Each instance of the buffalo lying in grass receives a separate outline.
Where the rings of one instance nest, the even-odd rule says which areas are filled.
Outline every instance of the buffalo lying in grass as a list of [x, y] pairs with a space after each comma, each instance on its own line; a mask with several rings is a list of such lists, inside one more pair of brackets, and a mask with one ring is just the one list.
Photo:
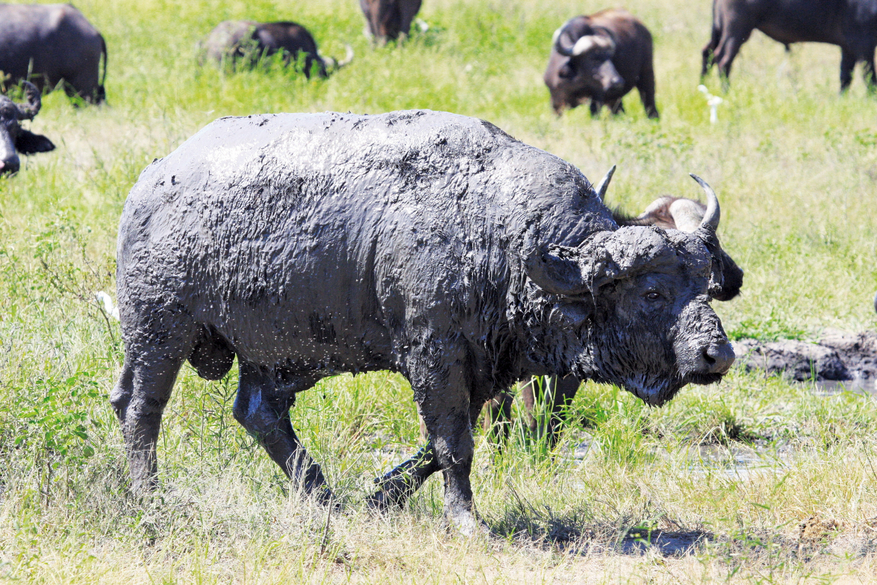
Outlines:
[[[42, 91], [49, 91], [62, 82], [66, 93], [71, 96], [76, 95], [89, 102], [99, 103], [105, 101], [106, 95], [104, 86], [107, 64], [107, 49], [103, 37], [78, 9], [68, 4], [43, 5], [35, 4], [0, 4], [0, 70], [15, 83], [21, 80], [30, 80]], [[103, 74], [99, 74], [101, 57], [103, 58]]]
[[227, 63], [234, 68], [252, 68], [261, 60], [276, 54], [281, 54], [284, 65], [297, 64], [308, 79], [314, 73], [320, 77], [326, 78], [331, 70], [340, 68], [350, 63], [353, 57], [352, 50], [348, 45], [346, 59], [340, 62], [320, 54], [313, 36], [302, 26], [293, 22], [272, 22], [262, 23], [251, 21], [224, 21], [215, 27], [201, 45], [202, 62], [207, 59], [220, 63]]
[[709, 301], [709, 284], [716, 279], [718, 200], [704, 183], [710, 202], [702, 224], [692, 233], [641, 226], [619, 227], [582, 173], [559, 158], [518, 142], [488, 122], [443, 112], [409, 111], [370, 116], [331, 113], [262, 115], [220, 119], [144, 170], [125, 203], [119, 230], [117, 284], [126, 361], [110, 399], [121, 422], [135, 492], [153, 487], [157, 473], [156, 446], [162, 414], [179, 370], [187, 359], [202, 377], [216, 380], [228, 372], [236, 355], [241, 376], [233, 414], [292, 480], [325, 501], [332, 497], [320, 466], [310, 458], [291, 426], [289, 412], [297, 393], [309, 389], [321, 378], [341, 372], [393, 370], [407, 377], [431, 439], [414, 457], [382, 477], [370, 503], [378, 509], [403, 503], [433, 472], [444, 472], [446, 517], [466, 534], [479, 528], [469, 479], [474, 449], [472, 427], [485, 402], [517, 380], [534, 375], [572, 376], [619, 384], [649, 404], [662, 405], [687, 384], [719, 381], [735, 361], [733, 350]]
[[32, 120], [38, 113], [41, 107], [40, 91], [34, 85], [28, 82], [23, 82], [27, 103], [17, 104], [7, 97], [0, 95], [0, 175], [16, 173], [20, 167], [19, 153], [26, 155], [54, 150], [55, 146], [47, 137], [33, 133], [21, 127], [20, 122], [24, 120]]

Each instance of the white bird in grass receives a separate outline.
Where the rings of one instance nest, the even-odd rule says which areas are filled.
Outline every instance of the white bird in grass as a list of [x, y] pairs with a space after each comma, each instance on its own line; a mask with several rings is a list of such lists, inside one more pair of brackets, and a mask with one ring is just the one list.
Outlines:
[[707, 104], [710, 109], [710, 123], [714, 125], [717, 121], [717, 107], [724, 101], [721, 97], [710, 94], [706, 86], [702, 85], [698, 85], [698, 90], [703, 93], [707, 101]]
[[105, 314], [112, 317], [118, 321], [120, 318], [119, 309], [114, 304], [109, 294], [103, 291], [99, 291], [95, 295], [97, 303]]

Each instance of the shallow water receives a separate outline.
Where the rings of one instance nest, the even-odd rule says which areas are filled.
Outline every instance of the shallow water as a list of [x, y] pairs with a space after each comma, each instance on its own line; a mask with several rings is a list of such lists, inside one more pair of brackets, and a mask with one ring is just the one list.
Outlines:
[[732, 478], [743, 480], [750, 478], [753, 474], [773, 472], [783, 467], [784, 461], [772, 452], [762, 452], [754, 448], [742, 445], [725, 446], [721, 445], [702, 445], [689, 449], [689, 469], [699, 474], [706, 475], [722, 474]]
[[857, 379], [841, 381], [829, 380], [803, 383], [812, 387], [812, 391], [818, 395], [833, 395], [845, 392], [850, 392], [866, 394], [873, 394], [877, 393], [877, 379], [871, 378], [868, 379], [858, 378]]
[[[733, 479], [745, 480], [758, 473], [773, 473], [785, 466], [784, 457], [772, 450], [762, 450], [744, 445], [701, 445], [688, 448], [685, 455], [688, 469], [699, 475], [723, 475]], [[573, 459], [582, 462], [595, 452], [599, 452], [601, 447], [598, 439], [586, 439], [576, 445], [571, 454]], [[671, 457], [670, 453], [659, 448], [656, 454], [660, 457]]]

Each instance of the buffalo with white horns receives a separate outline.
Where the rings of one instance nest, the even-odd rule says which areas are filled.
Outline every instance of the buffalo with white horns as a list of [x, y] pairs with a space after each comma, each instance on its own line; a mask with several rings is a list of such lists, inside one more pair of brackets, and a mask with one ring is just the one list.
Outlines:
[[595, 117], [605, 103], [613, 114], [623, 113], [622, 97], [636, 87], [649, 119], [660, 117], [655, 102], [655, 79], [653, 65], [653, 47], [651, 34], [642, 22], [623, 9], [610, 9], [588, 16], [578, 16], [569, 20], [554, 33], [548, 65], [544, 74], [544, 81], [549, 90], [553, 109], [559, 116], [566, 108], [574, 108], [590, 99], [590, 113]]
[[[562, 408], [572, 401], [581, 384], [581, 380], [569, 376], [565, 378], [534, 378], [519, 386], [526, 423], [531, 433], [544, 436], [549, 446], [553, 446], [557, 439], [557, 428], [562, 419]], [[653, 226], [668, 230], [680, 230], [694, 234], [709, 210], [701, 201], [664, 195], [648, 205], [643, 213], [634, 218], [618, 208], [612, 208], [612, 216], [619, 226]], [[710, 297], [715, 300], [728, 301], [739, 295], [743, 281], [743, 271], [723, 249], [717, 249], [717, 256], [713, 258], [716, 274], [721, 277], [710, 285]], [[510, 389], [501, 392], [486, 404], [483, 424], [485, 431], [503, 440], [508, 434], [514, 396]], [[612, 168], [596, 189], [602, 198], [616, 167]], [[542, 414], [537, 413], [537, 403], [540, 399], [543, 403]]]
[[292, 64], [300, 65], [302, 71], [308, 79], [314, 73], [319, 77], [326, 78], [331, 71], [339, 69], [350, 63], [353, 58], [353, 50], [348, 44], [346, 58], [340, 62], [319, 53], [316, 42], [310, 32], [304, 26], [288, 21], [263, 23], [251, 21], [237, 20], [220, 22], [200, 44], [202, 65], [206, 58], [220, 64], [226, 63], [232, 67], [252, 68], [262, 59], [277, 54], [281, 55], [284, 65], [288, 67]]
[[584, 175], [568, 162], [517, 141], [488, 122], [444, 112], [404, 111], [372, 116], [333, 113], [258, 115], [217, 120], [143, 171], [124, 204], [118, 238], [117, 285], [125, 361], [110, 400], [121, 423], [135, 492], [154, 487], [157, 473], [156, 449], [161, 417], [179, 370], [187, 360], [207, 380], [225, 376], [237, 356], [240, 375], [234, 415], [294, 482], [324, 501], [332, 497], [321, 467], [311, 459], [291, 425], [289, 411], [297, 395], [333, 373], [392, 370], [408, 378], [430, 441], [409, 460], [380, 478], [370, 504], [378, 509], [401, 504], [432, 474], [441, 470], [445, 481], [444, 515], [465, 534], [480, 530], [469, 479], [475, 446], [471, 429], [485, 402], [513, 382], [532, 375], [572, 376], [618, 384], [653, 406], [663, 404], [687, 384], [719, 381], [734, 362], [734, 352], [710, 303], [720, 206], [710, 188], [707, 215], [693, 233], [641, 226], [619, 227]]

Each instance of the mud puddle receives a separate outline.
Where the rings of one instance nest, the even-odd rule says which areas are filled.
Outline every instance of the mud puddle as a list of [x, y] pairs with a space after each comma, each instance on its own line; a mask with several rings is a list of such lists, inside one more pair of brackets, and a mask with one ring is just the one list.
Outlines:
[[819, 394], [835, 394], [847, 391], [867, 393], [877, 392], [877, 336], [874, 332], [852, 333], [828, 329], [817, 341], [784, 340], [768, 342], [751, 339], [745, 339], [733, 342], [738, 364], [747, 371], [760, 371], [770, 375], [779, 375], [790, 381], [812, 384], [815, 392]]

